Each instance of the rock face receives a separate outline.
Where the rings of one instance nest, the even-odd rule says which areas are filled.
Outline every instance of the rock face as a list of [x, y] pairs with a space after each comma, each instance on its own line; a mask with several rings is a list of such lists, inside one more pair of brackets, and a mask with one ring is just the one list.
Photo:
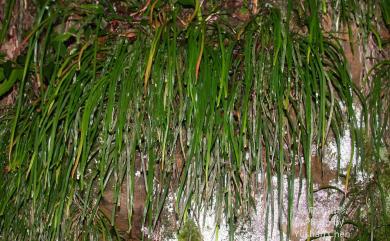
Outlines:
[[[321, 187], [328, 186], [332, 181], [336, 180], [337, 176], [337, 170], [332, 170], [327, 163], [323, 159], [324, 163], [321, 163], [321, 161], [319, 157], [315, 155], [313, 155], [311, 160], [312, 172], [312, 176], [313, 184], [321, 188]], [[303, 164], [302, 173], [303, 171], [303, 177], [305, 178], [307, 177], [305, 164]], [[297, 167], [296, 170], [296, 176], [300, 175], [299, 174], [299, 167]]]
[[[145, 200], [146, 200], [146, 191], [145, 186], [144, 179], [142, 175], [135, 175], [134, 180], [134, 197], [132, 211], [132, 218], [131, 229], [129, 233], [128, 210], [127, 200], [128, 196], [128, 183], [126, 179], [122, 182], [120, 193], [118, 200], [118, 204], [115, 203], [115, 197], [114, 199], [115, 192], [114, 188], [115, 184], [111, 179], [104, 193], [100, 205], [100, 209], [105, 216], [110, 220], [112, 215], [113, 209], [116, 208], [114, 226], [117, 231], [122, 235], [125, 240], [132, 241], [142, 240], [142, 224]], [[135, 162], [135, 172], [142, 173], [141, 162], [141, 158], [138, 153]]]

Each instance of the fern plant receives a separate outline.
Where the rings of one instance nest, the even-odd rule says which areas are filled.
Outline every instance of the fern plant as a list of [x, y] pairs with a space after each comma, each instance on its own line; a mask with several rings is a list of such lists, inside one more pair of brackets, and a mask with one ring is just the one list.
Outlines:
[[[146, 191], [144, 225], [149, 231], [155, 229], [171, 186], [176, 196], [175, 210], [180, 220], [191, 212], [198, 212], [210, 203], [215, 206], [218, 227], [225, 216], [233, 241], [236, 221], [253, 209], [253, 196], [259, 185], [257, 176], [265, 176], [267, 210], [283, 209], [284, 177], [288, 177], [287, 234], [289, 238], [293, 221], [295, 167], [305, 162], [307, 178], [307, 204], [310, 218], [313, 205], [312, 154], [315, 150], [321, 158], [325, 145], [333, 138], [338, 143], [345, 129], [351, 129], [351, 148], [363, 162], [376, 160], [365, 158], [361, 140], [364, 136], [374, 143], [373, 155], [380, 155], [382, 148], [389, 148], [389, 105], [388, 60], [378, 63], [367, 76], [368, 87], [362, 91], [351, 79], [341, 43], [336, 33], [324, 32], [323, 19], [331, 5], [335, 7], [331, 16], [336, 29], [343, 25], [352, 33], [348, 23], [359, 20], [367, 38], [375, 35], [380, 46], [387, 48], [374, 28], [376, 14], [388, 25], [387, 1], [357, 4], [345, 0], [323, 1], [312, 0], [298, 1], [289, 0], [284, 5], [265, 1], [243, 24], [235, 25], [227, 9], [216, 1], [196, 1], [189, 3], [185, 1], [134, 1], [117, 3], [108, 1], [93, 3], [79, 2], [67, 5], [52, 1], [38, 2], [34, 26], [24, 39], [28, 44], [19, 63], [1, 64], [0, 95], [5, 96], [13, 87], [18, 89], [18, 98], [12, 109], [1, 113], [1, 146], [8, 146], [0, 151], [1, 166], [4, 170], [0, 186], [0, 237], [7, 240], [110, 239], [114, 236], [109, 225], [114, 223], [115, 210], [110, 221], [99, 215], [99, 204], [109, 179], [115, 179], [115, 203], [119, 200], [123, 180], [128, 183], [129, 225], [132, 215], [137, 154], [142, 156], [142, 172]], [[346, 194], [356, 169], [350, 164], [343, 181]], [[272, 203], [271, 177], [277, 175], [277, 204]], [[8, 27], [12, 6], [10, 2], [0, 38]], [[278, 217], [281, 239], [283, 239], [281, 210]], [[361, 119], [356, 115], [355, 104], [362, 107]], [[357, 129], [364, 122], [366, 135]], [[381, 12], [373, 14], [373, 6], [380, 8]], [[308, 240], [312, 225], [308, 222]], [[369, 216], [377, 215], [375, 209]]]

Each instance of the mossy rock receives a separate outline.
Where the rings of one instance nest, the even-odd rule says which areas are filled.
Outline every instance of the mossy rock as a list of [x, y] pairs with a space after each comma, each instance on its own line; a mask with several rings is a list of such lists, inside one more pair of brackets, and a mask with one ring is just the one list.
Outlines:
[[193, 220], [189, 219], [190, 220], [187, 220], [181, 229], [178, 236], [178, 241], [203, 241], [203, 238], [199, 228]]

